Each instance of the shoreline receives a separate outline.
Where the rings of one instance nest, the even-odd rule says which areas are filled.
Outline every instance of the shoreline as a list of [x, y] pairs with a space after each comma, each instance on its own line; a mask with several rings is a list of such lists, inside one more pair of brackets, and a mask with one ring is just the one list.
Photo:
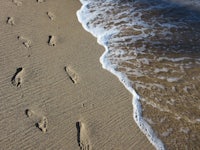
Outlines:
[[[1, 3], [1, 42], [0, 44], [2, 53], [0, 61], [2, 73], [0, 79], [2, 84], [1, 107], [1, 127], [0, 146], [5, 149], [33, 149], [43, 149], [47, 148], [54, 149], [80, 149], [81, 146], [90, 147], [89, 149], [154, 149], [132, 119], [132, 106], [131, 104], [132, 96], [114, 76], [102, 68], [98, 58], [103, 54], [104, 49], [96, 43], [96, 39], [82, 28], [76, 17], [76, 11], [80, 9], [81, 3], [70, 0], [65, 3], [62, 0], [55, 1], [49, 1], [38, 3], [35, 1], [22, 1], [20, 7], [10, 1]], [[8, 24], [6, 19], [11, 16], [14, 20], [14, 25]], [[16, 84], [11, 83], [11, 77], [14, 77]], [[53, 14], [53, 21], [47, 14]], [[17, 68], [22, 68], [22, 71], [17, 72]], [[55, 36], [55, 40], [50, 38]]]
[[96, 38], [97, 38], [97, 43], [102, 46], [103, 46], [105, 50], [101, 57], [100, 58], [100, 63], [102, 64], [102, 68], [106, 70], [118, 78], [118, 79], [127, 90], [128, 91], [132, 94], [132, 98], [133, 114], [133, 118], [135, 122], [140, 129], [145, 135], [146, 137], [152, 145], [154, 145], [156, 149], [163, 150], [165, 149], [163, 142], [159, 139], [155, 133], [150, 125], [143, 119], [142, 114], [142, 110], [141, 106], [140, 97], [132, 87], [130, 82], [127, 76], [124, 74], [120, 72], [115, 70], [111, 63], [110, 64], [109, 60], [106, 60], [106, 55], [108, 54], [109, 50], [108, 46], [104, 43], [106, 43], [106, 40], [104, 42], [104, 38], [106, 39], [106, 36], [109, 36], [109, 33], [103, 32], [98, 32], [98, 29], [89, 29], [89, 27], [87, 27], [87, 23], [84, 12], [85, 10], [84, 10], [88, 3], [80, 0], [82, 4], [82, 5], [81, 9], [77, 11], [77, 14], [78, 20], [82, 25], [85, 30], [91, 34]]

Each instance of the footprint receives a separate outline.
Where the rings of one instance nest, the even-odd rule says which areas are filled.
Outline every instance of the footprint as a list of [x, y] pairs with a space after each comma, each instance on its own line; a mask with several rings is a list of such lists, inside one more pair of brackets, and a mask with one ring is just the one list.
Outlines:
[[13, 3], [18, 6], [21, 6], [22, 5], [22, 1], [18, 0], [13, 0]]
[[56, 37], [51, 35], [49, 37], [49, 41], [48, 42], [49, 46], [56, 46]]
[[66, 66], [65, 65], [64, 69], [67, 75], [72, 82], [72, 83], [76, 84], [78, 82], [78, 78], [77, 73], [73, 70], [70, 68], [72, 67]]
[[26, 109], [25, 112], [25, 113], [29, 119], [30, 118], [34, 120], [35, 122], [36, 120], [35, 126], [39, 129], [44, 133], [46, 133], [47, 132], [47, 128], [48, 122], [47, 118], [44, 116], [39, 115], [34, 111], [30, 109]]
[[35, 113], [33, 110], [27, 109], [26, 108], [25, 113], [27, 116], [28, 117], [30, 117], [34, 115]]
[[8, 17], [7, 22], [7, 24], [9, 24], [13, 26], [15, 24], [14, 19], [13, 17]]
[[91, 145], [89, 139], [89, 135], [88, 137], [87, 131], [85, 127], [85, 124], [81, 123], [83, 122], [78, 122], [76, 123], [77, 133], [77, 141], [80, 148], [80, 150], [91, 150], [91, 146], [89, 145]]
[[51, 12], [47, 12], [47, 14], [50, 20], [55, 20], [55, 15]]
[[22, 41], [24, 46], [27, 48], [30, 48], [31, 46], [31, 41], [26, 38], [25, 38], [22, 36], [18, 36], [18, 39]]
[[48, 132], [47, 131], [47, 129], [48, 121], [46, 117], [43, 117], [37, 124], [36, 122], [36, 127], [37, 127], [44, 133]]
[[17, 68], [16, 72], [12, 78], [11, 81], [13, 85], [17, 87], [21, 87], [22, 81], [23, 83], [23, 78], [24, 70], [21, 66], [20, 68]]
[[39, 3], [45, 2], [45, 0], [37, 0], [38, 4]]

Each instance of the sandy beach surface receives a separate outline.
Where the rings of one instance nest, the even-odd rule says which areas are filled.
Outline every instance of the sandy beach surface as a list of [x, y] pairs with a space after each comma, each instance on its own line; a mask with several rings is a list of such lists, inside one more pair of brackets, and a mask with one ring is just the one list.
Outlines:
[[150, 150], [154, 148], [140, 130], [135, 123], [132, 116], [132, 96], [123, 86], [114, 75], [102, 69], [99, 59], [105, 49], [98, 45], [95, 38], [84, 30], [78, 21], [76, 16], [76, 12], [81, 6], [79, 0], [1, 0], [0, 11], [0, 82], [0, 146], [2, 150], [35, 149], [42, 150], [46, 149], [79, 150], [141, 150]]

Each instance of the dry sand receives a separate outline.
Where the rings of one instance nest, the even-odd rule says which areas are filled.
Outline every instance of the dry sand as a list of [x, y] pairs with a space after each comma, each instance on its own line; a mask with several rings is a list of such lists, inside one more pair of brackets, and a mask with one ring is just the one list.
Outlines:
[[76, 12], [81, 6], [78, 0], [1, 0], [0, 11], [0, 84], [0, 149], [7, 150], [12, 149], [42, 149], [40, 150], [49, 149], [76, 150], [80, 149], [85, 150], [127, 150], [132, 149], [137, 150], [146, 149], [150, 150], [154, 148], [140, 131], [133, 120], [132, 115], [132, 96], [123, 86], [114, 75], [101, 68], [99, 57], [103, 54], [104, 49], [96, 43], [96, 39], [93, 37], [82, 28], [76, 17]]

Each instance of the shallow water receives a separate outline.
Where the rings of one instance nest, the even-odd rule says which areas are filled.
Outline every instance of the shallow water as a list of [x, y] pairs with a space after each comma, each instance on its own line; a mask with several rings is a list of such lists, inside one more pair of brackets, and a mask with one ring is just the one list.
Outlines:
[[103, 67], [114, 73], [133, 95], [133, 108], [138, 111], [134, 111], [134, 119], [141, 129], [147, 136], [150, 141], [158, 149], [193, 149], [200, 149], [200, 87], [199, 89], [200, 82], [200, 11], [197, 9], [200, 5], [200, 1], [190, 1], [176, 0], [176, 1], [146, 0], [80, 0], [84, 4], [77, 14], [80, 21], [85, 29], [97, 37], [100, 44], [104, 45], [106, 52], [101, 58]]

